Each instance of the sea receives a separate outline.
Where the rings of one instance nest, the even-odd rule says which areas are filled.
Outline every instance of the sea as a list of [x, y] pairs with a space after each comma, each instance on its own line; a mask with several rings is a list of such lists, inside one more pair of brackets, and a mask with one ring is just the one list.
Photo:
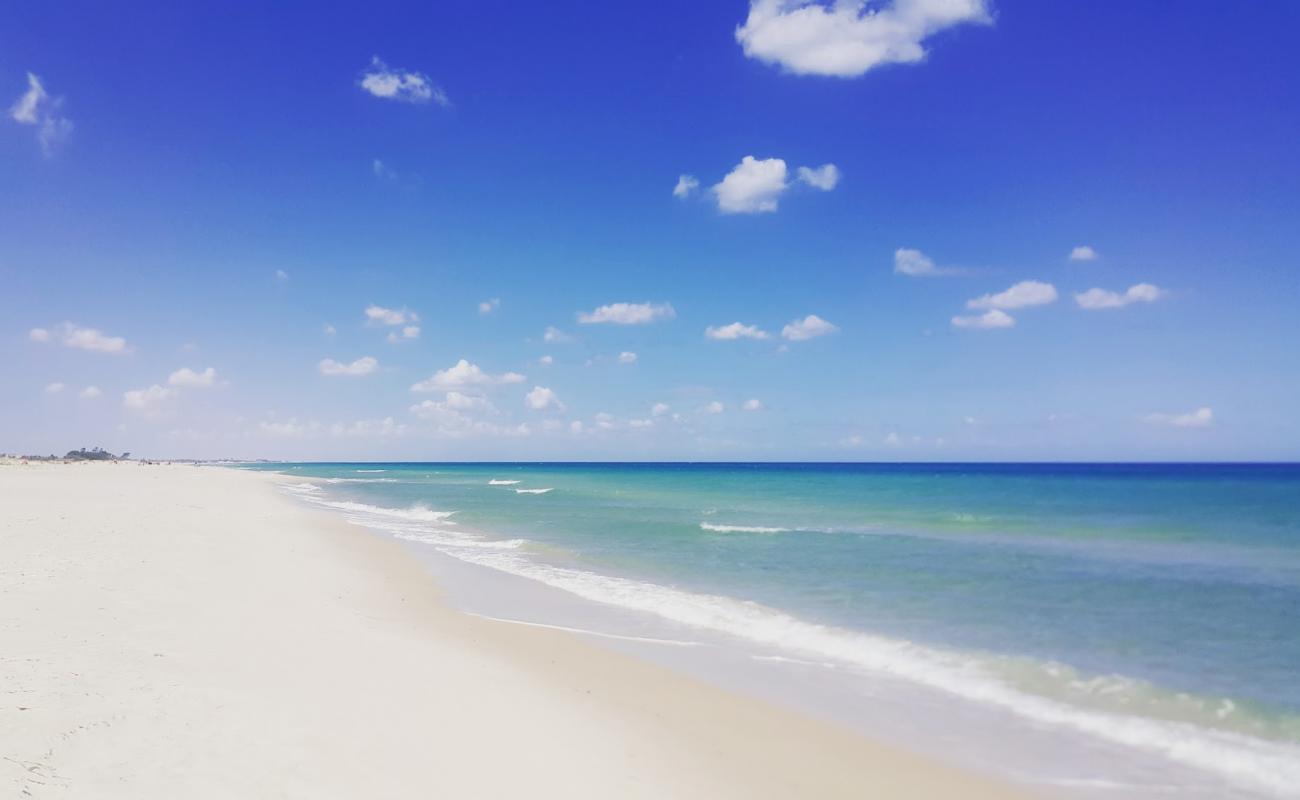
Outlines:
[[246, 466], [284, 473], [283, 490], [304, 503], [331, 510], [366, 530], [407, 543], [458, 608], [506, 622], [560, 628], [738, 691], [813, 714], [942, 759], [1071, 797], [1300, 797], [1300, 464], [437, 463], [273, 463]]

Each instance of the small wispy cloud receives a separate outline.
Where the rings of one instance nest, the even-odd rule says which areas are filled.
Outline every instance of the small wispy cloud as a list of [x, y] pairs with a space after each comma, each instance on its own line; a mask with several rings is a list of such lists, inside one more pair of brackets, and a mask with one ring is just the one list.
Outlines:
[[399, 309], [391, 309], [372, 304], [365, 309], [365, 314], [368, 324], [390, 326], [400, 326], [413, 324], [419, 321], [419, 315], [405, 308]]
[[217, 385], [217, 376], [214, 367], [209, 367], [199, 373], [185, 366], [169, 374], [168, 385], [176, 387], [209, 388]]
[[825, 320], [814, 314], [810, 314], [801, 320], [797, 319], [783, 326], [781, 333], [782, 337], [790, 341], [804, 341], [833, 333], [839, 330], [837, 326]]
[[427, 392], [442, 391], [472, 387], [483, 387], [493, 385], [522, 383], [526, 376], [512, 372], [508, 372], [497, 375], [487, 373], [477, 365], [461, 358], [456, 364], [449, 368], [437, 371], [432, 377], [411, 386], [412, 392]]
[[582, 324], [600, 324], [605, 323], [626, 325], [647, 324], [658, 320], [673, 319], [677, 314], [669, 303], [631, 303], [621, 302], [601, 306], [589, 312], [578, 312], [577, 321]]
[[435, 84], [429, 76], [417, 71], [390, 67], [376, 55], [363, 73], [357, 84], [374, 97], [415, 104], [423, 104], [431, 101], [442, 107], [449, 107], [451, 102], [444, 90]]
[[398, 333], [398, 331], [390, 332], [386, 338], [390, 344], [394, 344], [412, 341], [419, 338], [421, 331], [420, 326], [414, 325], [404, 325]]
[[680, 199], [684, 199], [690, 196], [698, 190], [700, 183], [698, 179], [691, 175], [687, 174], [681, 174], [678, 179], [674, 187], [672, 195]]
[[46, 91], [40, 78], [33, 73], [27, 72], [28, 88], [9, 109], [10, 118], [18, 123], [35, 127], [37, 140], [45, 156], [51, 156], [59, 145], [71, 135], [73, 124], [69, 119], [61, 115], [62, 98], [51, 97]]
[[951, 324], [955, 327], [982, 330], [1009, 328], [1015, 326], [1015, 319], [1000, 309], [991, 309], [980, 315], [956, 316], [952, 317]]
[[329, 358], [324, 359], [318, 363], [318, 369], [321, 375], [333, 377], [357, 377], [371, 374], [378, 368], [379, 362], [373, 357], [365, 356], [348, 363], [342, 362]]
[[555, 392], [549, 388], [535, 385], [534, 388], [526, 394], [524, 399], [527, 407], [534, 410], [545, 410], [550, 409], [562, 411], [564, 407]]
[[1149, 414], [1143, 418], [1147, 423], [1184, 428], [1202, 428], [1210, 426], [1213, 422], [1213, 410], [1208, 407], [1202, 407], [1186, 413], [1155, 413]]
[[985, 309], [1010, 310], [1053, 303], [1059, 298], [1056, 288], [1051, 284], [1033, 280], [1028, 280], [1017, 283], [1006, 290], [995, 294], [989, 294], [970, 300], [966, 304], [967, 308], [976, 310]]
[[82, 327], [70, 322], [65, 322], [54, 333], [44, 328], [32, 328], [27, 335], [32, 342], [47, 343], [54, 341], [56, 332], [59, 343], [67, 347], [115, 355], [129, 354], [130, 349], [123, 337], [107, 335], [95, 328]]
[[573, 336], [553, 326], [548, 326], [545, 330], [543, 336], [543, 341], [547, 343], [559, 344], [560, 343], [568, 343], [574, 341]]
[[485, 315], [490, 314], [497, 310], [500, 306], [500, 298], [491, 298], [486, 300], [479, 302], [477, 307], [479, 314]]
[[802, 166], [797, 169], [798, 180], [810, 186], [825, 191], [830, 191], [834, 189], [840, 180], [840, 173], [836, 165], [829, 163], [816, 168]]
[[638, 357], [636, 353], [629, 351], [625, 351], [618, 353], [617, 362], [621, 364], [634, 364], [638, 362]]
[[1135, 303], [1152, 303], [1165, 296], [1166, 292], [1153, 284], [1141, 283], [1130, 287], [1122, 293], [1096, 288], [1074, 295], [1075, 301], [1080, 308], [1087, 310], [1099, 310], [1120, 308]]
[[705, 329], [706, 338], [722, 341], [745, 339], [764, 340], [771, 338], [769, 334], [755, 325], [747, 325], [738, 321], [729, 324], [718, 326], [710, 326]]
[[898, 274], [914, 277], [936, 277], [956, 275], [963, 271], [958, 268], [937, 266], [932, 259], [919, 250], [910, 248], [897, 248], [894, 254], [893, 271]]
[[1099, 256], [1092, 246], [1084, 245], [1073, 247], [1069, 255], [1069, 260], [1073, 262], [1086, 262], [1096, 260]]

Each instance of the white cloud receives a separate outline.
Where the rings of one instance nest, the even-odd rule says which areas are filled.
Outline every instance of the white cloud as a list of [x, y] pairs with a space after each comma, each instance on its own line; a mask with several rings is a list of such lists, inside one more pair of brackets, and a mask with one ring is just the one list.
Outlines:
[[176, 370], [169, 375], [168, 382], [169, 386], [200, 388], [205, 388], [215, 386], [217, 381], [215, 369], [211, 367], [206, 368], [203, 372], [197, 372], [187, 367]]
[[894, 272], [912, 277], [934, 277], [959, 274], [960, 270], [956, 268], [936, 266], [931, 258], [918, 250], [909, 248], [897, 248], [894, 254]]
[[549, 343], [565, 343], [573, 341], [573, 337], [553, 326], [548, 326], [545, 330], [543, 337], [544, 342]]
[[166, 388], [156, 384], [144, 389], [127, 391], [123, 395], [124, 405], [129, 409], [149, 415], [157, 412], [163, 404], [175, 397], [177, 393], [175, 389]]
[[796, 319], [783, 327], [781, 335], [789, 341], [804, 341], [835, 332], [838, 327], [814, 314], [811, 314], [801, 320]]
[[901, 440], [899, 436], [896, 432], [892, 432], [883, 437], [882, 443], [888, 446], [897, 446], [901, 444]]
[[999, 309], [992, 309], [982, 314], [967, 316], [954, 316], [951, 320], [952, 325], [959, 328], [982, 329], [993, 329], [1014, 327], [1015, 323], [1014, 318]]
[[380, 159], [376, 158], [372, 160], [372, 172], [376, 178], [392, 181], [398, 179], [398, 173], [392, 168]]
[[673, 196], [682, 199], [689, 197], [697, 190], [700, 184], [699, 180], [693, 176], [688, 174], [681, 174], [672, 192]]
[[1080, 308], [1088, 310], [1095, 310], [1119, 308], [1135, 303], [1141, 302], [1148, 303], [1155, 302], [1167, 293], [1153, 284], [1142, 283], [1130, 287], [1123, 294], [1098, 288], [1092, 288], [1085, 292], [1074, 295], [1077, 304]]
[[70, 136], [73, 129], [72, 121], [58, 114], [63, 98], [55, 98], [48, 95], [39, 77], [31, 72], [27, 73], [28, 89], [9, 109], [10, 117], [20, 124], [36, 126], [37, 139], [45, 156], [52, 155], [56, 147]]
[[406, 308], [398, 309], [390, 309], [372, 304], [365, 309], [365, 313], [368, 323], [389, 326], [400, 326], [412, 324], [419, 321], [418, 315]]
[[638, 357], [636, 353], [628, 351], [623, 351], [618, 355], [617, 360], [619, 364], [634, 364], [638, 362]]
[[551, 366], [554, 362], [554, 358], [550, 355], [545, 355], [538, 359], [539, 365], [544, 366]]
[[829, 163], [816, 168], [802, 166], [797, 169], [798, 179], [808, 185], [823, 191], [830, 191], [834, 189], [840, 180], [840, 174], [836, 165]]
[[[59, 329], [60, 342], [65, 346], [73, 348], [118, 355], [128, 353], [129, 349], [124, 338], [108, 336], [96, 329], [79, 327], [72, 323], [65, 322]], [[49, 331], [37, 327], [29, 332], [29, 338], [34, 341], [43, 342], [50, 341], [51, 335]]]
[[493, 312], [499, 308], [500, 304], [500, 298], [491, 298], [478, 303], [478, 312], [481, 314], [488, 314]]
[[80, 392], [78, 396], [83, 399], [94, 399], [102, 396], [102, 391], [97, 386], [91, 385], [86, 387]]
[[701, 409], [704, 412], [710, 414], [721, 414], [725, 409], [724, 404], [716, 400], [709, 403]]
[[65, 384], [61, 382], [53, 382], [46, 385], [44, 389], [45, 393], [50, 394], [55, 394], [60, 393], [65, 389]]
[[570, 422], [569, 429], [572, 434], [580, 434], [584, 432], [584, 424], [579, 420], [574, 420]]
[[718, 183], [710, 188], [717, 200], [719, 211], [728, 214], [776, 212], [779, 198], [788, 187], [786, 162], [780, 158], [758, 159], [745, 155], [740, 163]]
[[372, 373], [378, 368], [378, 362], [375, 358], [366, 356], [349, 363], [340, 362], [330, 358], [326, 358], [319, 362], [318, 369], [321, 374], [327, 376], [364, 376]]
[[511, 372], [495, 375], [488, 374], [475, 364], [461, 358], [454, 366], [438, 371], [430, 378], [412, 385], [411, 392], [432, 392], [476, 386], [519, 383], [525, 380], [525, 376]]
[[414, 325], [408, 325], [403, 327], [399, 334], [398, 332], [390, 332], [387, 337], [388, 343], [398, 343], [418, 339], [421, 331], [421, 327]]
[[651, 427], [655, 424], [653, 419], [637, 419], [633, 418], [628, 420], [629, 427], [633, 429], [643, 429]]
[[631, 303], [620, 302], [601, 306], [590, 312], [578, 312], [577, 321], [583, 324], [593, 324], [608, 323], [629, 325], [634, 324], [645, 324], [661, 319], [673, 319], [676, 315], [671, 304]]
[[280, 283], [286, 283], [289, 281], [290, 277], [288, 273], [282, 269], [277, 269], [274, 274], [275, 279]]
[[1057, 290], [1051, 284], [1032, 280], [1026, 280], [1018, 283], [1004, 291], [996, 294], [988, 294], [968, 301], [965, 306], [970, 309], [995, 309], [1008, 310], [1053, 303], [1058, 297]]
[[1091, 246], [1081, 245], [1073, 248], [1069, 255], [1069, 260], [1075, 262], [1083, 262], [1096, 260], [1099, 256]]
[[323, 333], [327, 336], [334, 336], [337, 332], [334, 326], [330, 324], [325, 324], [323, 328]]
[[320, 428], [319, 422], [299, 423], [295, 417], [283, 422], [271, 421], [259, 421], [259, 429], [263, 432], [271, 435], [289, 438], [299, 438], [317, 432]]
[[710, 339], [727, 341], [744, 338], [762, 340], [769, 338], [769, 334], [754, 325], [745, 325], [738, 321], [726, 325], [706, 327], [705, 336]]
[[665, 415], [671, 410], [669, 405], [659, 402], [653, 405], [651, 409], [651, 414], [656, 417]]
[[1202, 407], [1193, 411], [1180, 414], [1155, 413], [1147, 415], [1144, 419], [1149, 423], [1166, 425], [1185, 428], [1201, 428], [1210, 426], [1213, 421], [1213, 413], [1210, 407]]
[[593, 416], [597, 428], [603, 430], [613, 430], [616, 426], [616, 419], [613, 415], [606, 412], [599, 412]]
[[563, 410], [563, 405], [554, 391], [549, 388], [539, 386], [535, 387], [525, 395], [525, 404], [530, 408], [536, 410], [544, 410], [550, 408], [557, 410]]
[[761, 401], [756, 398], [752, 398], [745, 401], [742, 405], [742, 410], [747, 411], [758, 411], [763, 409], [764, 407]]
[[887, 5], [863, 0], [837, 0], [829, 6], [810, 0], [752, 0], [747, 20], [734, 33], [746, 56], [777, 65], [794, 74], [855, 77], [883, 64], [921, 62], [926, 56], [923, 40], [945, 29], [967, 23], [988, 23], [992, 20], [984, 0], [895, 0]]
[[414, 71], [391, 68], [375, 55], [370, 65], [363, 73], [358, 83], [361, 88], [375, 97], [416, 104], [422, 104], [432, 101], [441, 106], [446, 107], [450, 106], [450, 100], [444, 91], [433, 83], [428, 75]]

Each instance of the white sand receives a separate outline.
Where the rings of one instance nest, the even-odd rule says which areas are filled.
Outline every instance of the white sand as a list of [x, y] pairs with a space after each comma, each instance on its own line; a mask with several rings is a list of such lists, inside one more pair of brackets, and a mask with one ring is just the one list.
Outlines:
[[449, 610], [420, 564], [401, 548], [283, 497], [268, 475], [212, 468], [94, 464], [0, 465], [0, 797], [119, 798], [675, 797], [1011, 797], [1021, 792], [598, 647], [563, 632], [496, 623]]

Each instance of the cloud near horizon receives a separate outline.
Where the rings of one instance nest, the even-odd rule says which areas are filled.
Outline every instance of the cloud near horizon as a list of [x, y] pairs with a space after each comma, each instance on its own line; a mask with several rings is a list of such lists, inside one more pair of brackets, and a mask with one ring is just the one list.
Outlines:
[[980, 315], [958, 316], [952, 317], [951, 323], [954, 327], [983, 330], [1009, 328], [1015, 325], [1015, 319], [1000, 309], [991, 309]]
[[752, 0], [747, 19], [734, 33], [745, 55], [794, 74], [854, 78], [885, 64], [911, 64], [923, 61], [927, 54], [922, 42], [940, 31], [964, 24], [991, 24], [992, 18], [984, 0], [895, 0], [887, 5], [863, 0], [835, 0], [829, 5], [811, 0]]
[[1210, 426], [1213, 422], [1213, 410], [1208, 407], [1202, 407], [1189, 412], [1177, 414], [1159, 413], [1148, 414], [1143, 420], [1149, 423], [1184, 428], [1202, 428]]

